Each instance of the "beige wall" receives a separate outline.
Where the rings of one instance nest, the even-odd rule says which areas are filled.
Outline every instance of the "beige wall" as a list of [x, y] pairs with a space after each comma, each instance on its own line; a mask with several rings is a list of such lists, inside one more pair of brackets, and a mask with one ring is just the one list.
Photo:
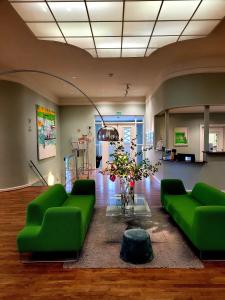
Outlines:
[[[43, 175], [46, 177], [50, 170], [58, 182], [60, 179], [60, 132], [59, 115], [57, 106], [53, 104], [36, 93], [20, 84], [6, 81], [0, 81], [0, 135], [1, 139], [0, 154], [0, 189], [15, 187], [32, 183], [38, 179], [30, 169], [27, 162], [32, 159]], [[36, 117], [36, 106], [37, 104], [45, 106], [56, 111], [57, 145], [57, 153], [56, 157], [50, 158], [44, 160], [38, 161], [37, 156], [37, 140]], [[30, 118], [31, 123], [28, 122]]]
[[155, 115], [167, 109], [179, 107], [202, 105], [221, 105], [225, 104], [225, 73], [211, 73], [209, 74], [194, 74], [186, 75], [170, 79], [164, 82], [153, 95], [152, 97], [147, 100], [147, 101], [151, 102], [152, 110], [152, 114]]
[[[83, 134], [87, 134], [89, 125], [90, 127], [91, 125], [92, 141], [90, 144], [89, 158], [91, 166], [89, 167], [95, 168], [95, 116], [98, 115], [96, 111], [93, 107], [89, 105], [85, 105], [81, 106], [77, 105], [71, 106], [68, 105], [64, 106], [60, 106], [61, 137], [62, 158], [71, 153], [71, 139], [72, 137], [76, 139], [80, 137]], [[102, 104], [97, 106], [98, 107], [102, 115], [116, 115], [116, 112], [120, 112], [124, 115], [145, 115], [145, 104]], [[64, 167], [62, 165], [62, 170]]]

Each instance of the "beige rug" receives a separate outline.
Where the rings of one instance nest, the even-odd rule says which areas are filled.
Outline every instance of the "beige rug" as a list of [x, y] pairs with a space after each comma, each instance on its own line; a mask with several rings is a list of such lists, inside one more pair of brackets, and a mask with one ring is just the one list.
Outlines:
[[[196, 269], [204, 267], [201, 261], [196, 256], [188, 245], [187, 241], [165, 212], [160, 208], [152, 208], [152, 217], [133, 220], [125, 220], [120, 217], [106, 217], [105, 213], [106, 209], [104, 208], [96, 208], [89, 230], [86, 237], [84, 247], [78, 262], [64, 262], [64, 268], [194, 268]], [[119, 258], [120, 250], [120, 244], [124, 230], [133, 227], [140, 227], [146, 229], [149, 233], [151, 238], [154, 255], [154, 259], [149, 263], [138, 265], [130, 264], [123, 261]]]

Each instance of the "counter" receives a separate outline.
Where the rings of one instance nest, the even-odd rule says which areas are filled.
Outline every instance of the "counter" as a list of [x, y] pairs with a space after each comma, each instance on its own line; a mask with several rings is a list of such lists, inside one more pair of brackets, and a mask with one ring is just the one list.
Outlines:
[[203, 161], [190, 162], [166, 160], [161, 160], [161, 154], [156, 151], [151, 151], [150, 161], [155, 161], [160, 160], [162, 165], [159, 168], [159, 172], [156, 173], [155, 176], [158, 180], [170, 178], [175, 178], [183, 180], [185, 187], [190, 190], [198, 182], [204, 182], [219, 188], [225, 190], [225, 157], [224, 152], [222, 155], [218, 153], [210, 155], [212, 154], [207, 155], [207, 162]]

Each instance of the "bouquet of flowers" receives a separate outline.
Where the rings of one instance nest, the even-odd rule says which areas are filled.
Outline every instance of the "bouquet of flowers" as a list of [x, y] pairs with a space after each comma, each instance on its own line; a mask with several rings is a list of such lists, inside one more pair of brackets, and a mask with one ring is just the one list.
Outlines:
[[115, 147], [114, 153], [110, 154], [112, 161], [106, 161], [107, 167], [103, 169], [100, 173], [109, 175], [111, 181], [115, 181], [117, 177], [121, 180], [128, 182], [130, 187], [134, 187], [135, 181], [142, 180], [143, 177], [146, 178], [156, 173], [161, 162], [151, 163], [148, 158], [144, 158], [138, 165], [136, 158], [141, 155], [152, 148], [150, 147], [143, 148], [140, 152], [135, 151], [136, 145], [136, 138], [131, 140], [130, 151], [131, 149], [131, 154], [125, 151], [123, 143], [123, 138], [115, 142], [110, 142], [110, 146], [111, 145]]

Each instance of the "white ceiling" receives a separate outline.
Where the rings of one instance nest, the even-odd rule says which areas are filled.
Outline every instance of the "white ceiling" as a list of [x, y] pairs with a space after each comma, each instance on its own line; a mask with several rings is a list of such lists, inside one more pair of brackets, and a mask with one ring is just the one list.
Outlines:
[[56, 0], [52, 1], [36, 0], [9, 0], [14, 8], [34, 34], [38, 39], [55, 41], [74, 45], [86, 50], [94, 57], [143, 57], [148, 56], [159, 48], [171, 43], [178, 42], [183, 40], [200, 38], [208, 35], [215, 27], [225, 15], [225, 0], [168, 0], [160, 1], [156, 0], [148, 1], [123, 1], [119, 0], [111, 1], [98, 1], [88, 0], [64, 1]]

